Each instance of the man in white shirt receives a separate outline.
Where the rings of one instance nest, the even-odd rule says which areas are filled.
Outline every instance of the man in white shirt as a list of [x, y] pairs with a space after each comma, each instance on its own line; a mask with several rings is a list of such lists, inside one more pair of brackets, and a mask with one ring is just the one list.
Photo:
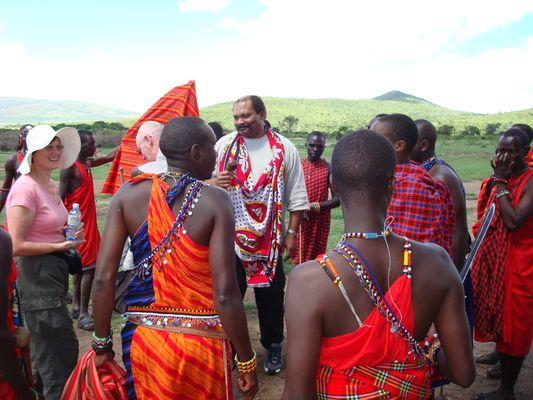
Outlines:
[[[265, 126], [266, 110], [262, 99], [257, 96], [244, 96], [234, 103], [233, 114], [236, 131], [221, 138], [215, 146], [217, 153], [216, 184], [226, 189], [232, 201], [236, 220], [235, 235], [235, 249], [237, 257], [237, 273], [243, 297], [248, 285], [254, 288], [261, 333], [261, 342], [269, 354], [263, 368], [266, 374], [275, 375], [283, 369], [281, 353], [283, 338], [284, 295], [285, 277], [281, 255], [285, 251], [285, 260], [290, 259], [296, 248], [297, 234], [302, 216], [308, 205], [304, 177], [298, 152], [292, 142]], [[285, 214], [287, 210], [289, 214], [288, 226], [285, 230]]]

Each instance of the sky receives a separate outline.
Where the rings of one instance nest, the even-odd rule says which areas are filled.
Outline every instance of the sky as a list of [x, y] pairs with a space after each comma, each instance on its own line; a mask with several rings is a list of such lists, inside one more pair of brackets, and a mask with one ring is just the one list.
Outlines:
[[484, 113], [511, 111], [533, 107], [533, 0], [508, 0], [504, 2], [473, 0], [428, 1], [424, 0], [384, 1], [326, 0], [151, 0], [32, 1], [18, 0], [0, 2], [0, 96], [82, 101], [118, 107], [130, 111], [143, 112], [172, 87], [196, 80], [199, 107], [233, 100], [246, 94], [280, 97], [363, 99], [377, 96], [391, 90], [400, 90], [452, 109]]

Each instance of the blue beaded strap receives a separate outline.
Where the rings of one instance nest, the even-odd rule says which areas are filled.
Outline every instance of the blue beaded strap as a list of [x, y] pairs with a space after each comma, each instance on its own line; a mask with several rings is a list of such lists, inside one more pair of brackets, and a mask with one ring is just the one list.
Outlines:
[[140, 277], [146, 276], [150, 276], [152, 267], [154, 263], [161, 261], [162, 264], [167, 264], [166, 255], [172, 253], [172, 242], [179, 237], [180, 229], [185, 234], [187, 233], [185, 229], [181, 229], [187, 217], [192, 215], [192, 210], [195, 206], [201, 196], [201, 189], [207, 184], [193, 178], [188, 174], [182, 176], [168, 192], [166, 196], [170, 208], [175, 201], [176, 198], [184, 189], [187, 185], [192, 184], [185, 196], [181, 207], [176, 217], [172, 226], [167, 233], [157, 245], [152, 250], [149, 255], [136, 264], [135, 269], [135, 274]]

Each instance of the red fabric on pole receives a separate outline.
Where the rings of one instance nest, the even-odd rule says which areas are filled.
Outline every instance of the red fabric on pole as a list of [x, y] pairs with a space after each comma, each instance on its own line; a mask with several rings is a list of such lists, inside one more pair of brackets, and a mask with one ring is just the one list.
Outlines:
[[147, 121], [154, 121], [165, 124], [171, 119], [182, 116], [199, 116], [196, 94], [195, 82], [191, 80], [187, 84], [173, 88], [156, 102], [148, 111], [127, 130], [122, 139], [121, 145], [114, 159], [105, 182], [102, 189], [102, 193], [107, 194], [114, 194], [120, 187], [122, 183], [121, 170], [123, 173], [124, 182], [130, 179], [131, 171], [134, 167], [145, 162], [137, 151], [135, 139], [140, 125]]

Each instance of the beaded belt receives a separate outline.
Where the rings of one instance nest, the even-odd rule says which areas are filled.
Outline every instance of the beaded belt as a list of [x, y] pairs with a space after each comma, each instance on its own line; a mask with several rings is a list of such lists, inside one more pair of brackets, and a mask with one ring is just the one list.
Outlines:
[[175, 309], [165, 309], [157, 310], [145, 308], [130, 307], [124, 315], [131, 323], [153, 329], [179, 333], [189, 334], [212, 338], [217, 338], [226, 339], [228, 338], [222, 326], [220, 319], [215, 310], [197, 310]]

